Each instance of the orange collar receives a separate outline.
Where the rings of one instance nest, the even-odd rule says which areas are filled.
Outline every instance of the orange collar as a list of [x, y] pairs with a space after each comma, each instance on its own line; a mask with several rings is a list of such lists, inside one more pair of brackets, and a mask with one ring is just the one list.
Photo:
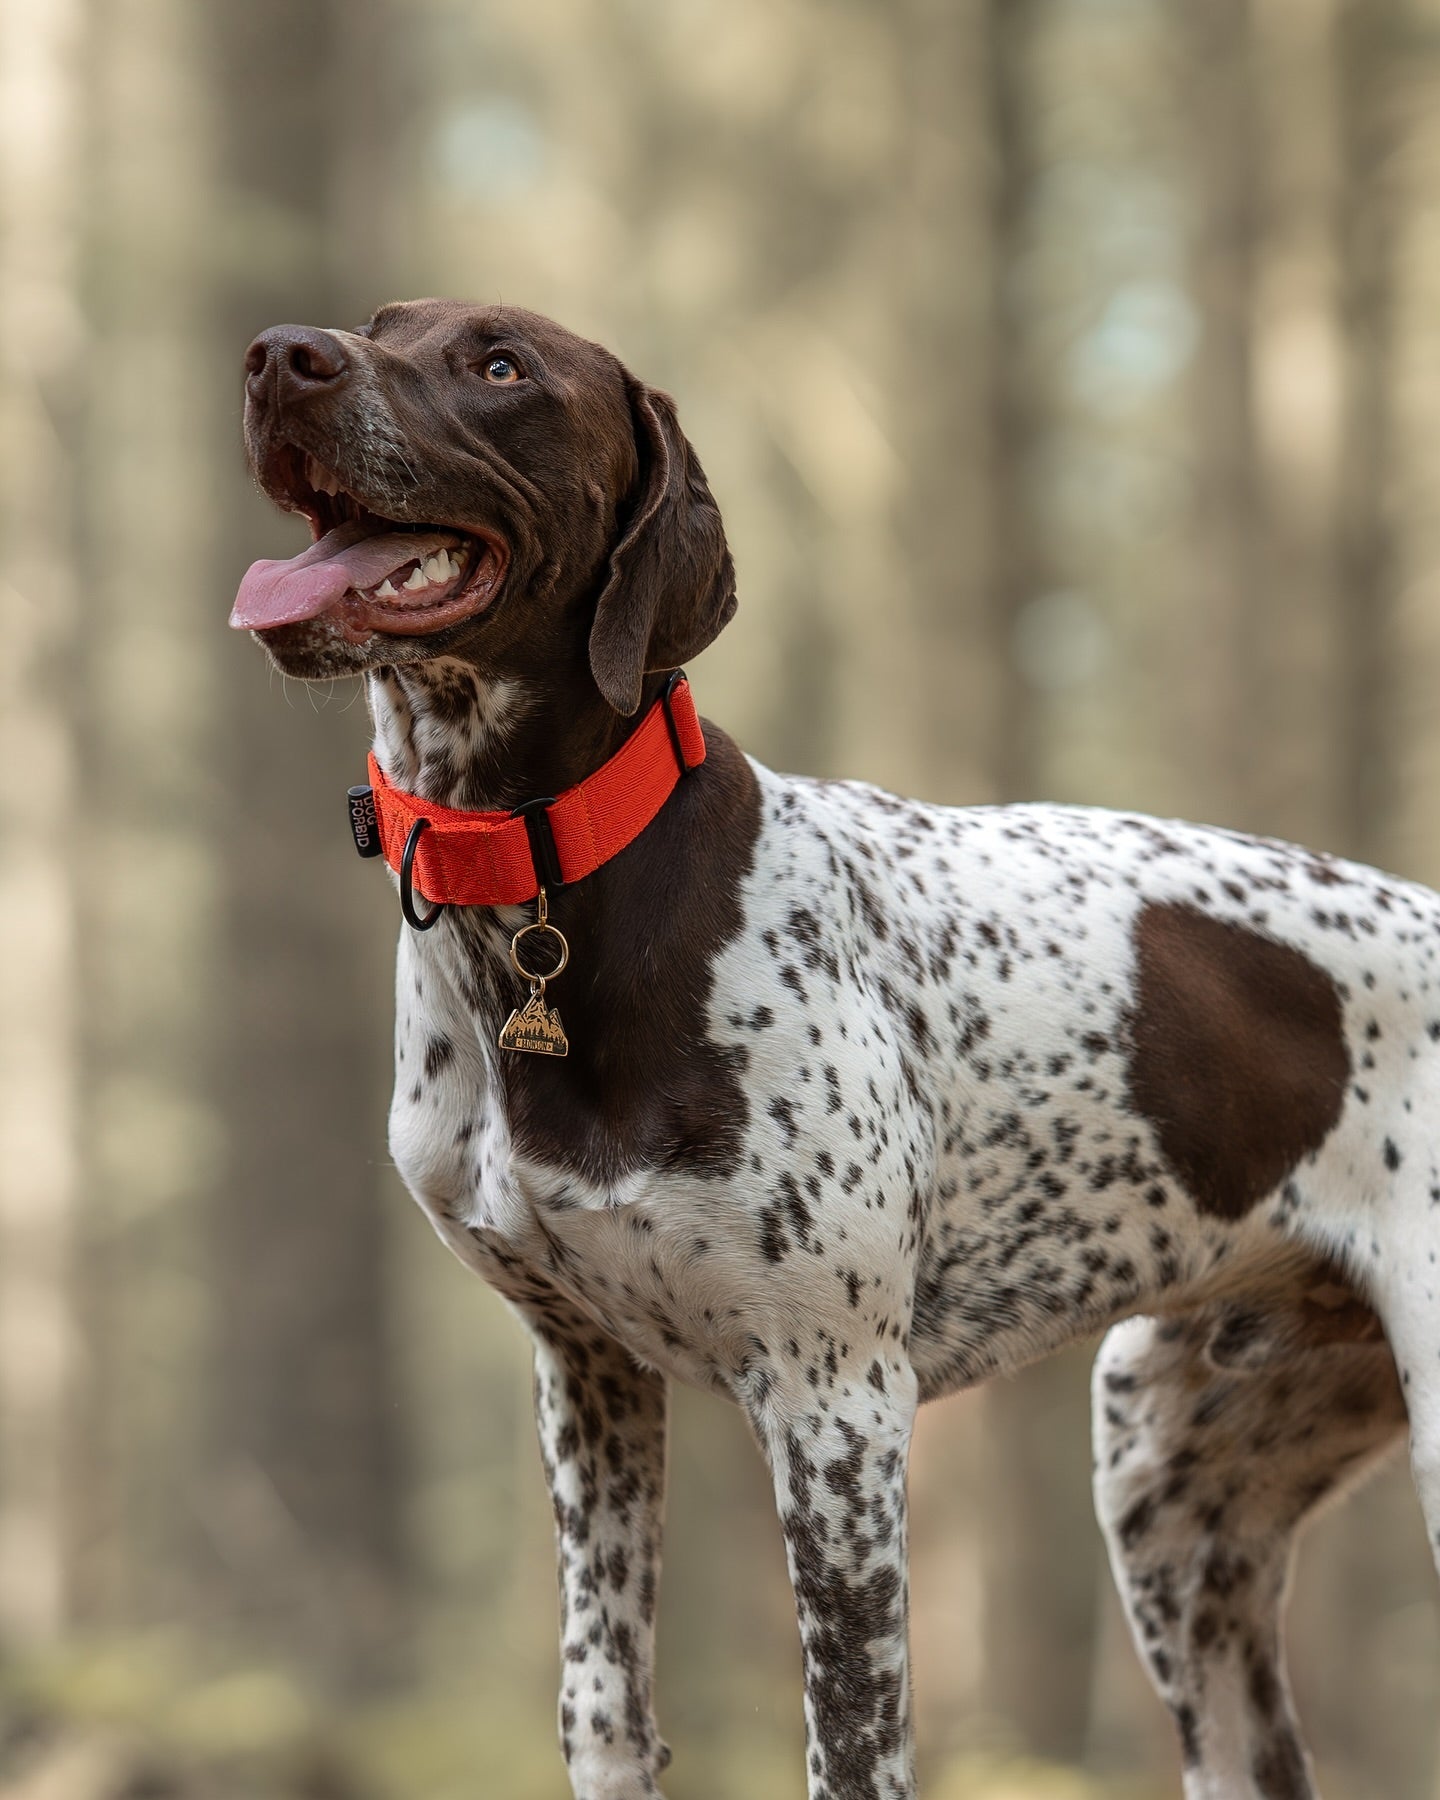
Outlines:
[[541, 891], [582, 880], [631, 843], [651, 823], [681, 778], [705, 761], [705, 741], [687, 679], [679, 670], [622, 748], [593, 774], [552, 799], [535, 800], [511, 812], [476, 812], [447, 808], [392, 786], [371, 754], [368, 765], [372, 788], [350, 790], [351, 823], [361, 855], [383, 855], [390, 867], [410, 878], [401, 883], [435, 905], [496, 906], [529, 902]]

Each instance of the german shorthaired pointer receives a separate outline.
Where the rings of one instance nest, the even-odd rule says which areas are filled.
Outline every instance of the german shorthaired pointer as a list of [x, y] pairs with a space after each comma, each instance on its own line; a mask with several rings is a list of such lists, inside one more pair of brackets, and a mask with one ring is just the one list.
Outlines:
[[694, 714], [668, 674], [714, 639], [736, 604], [720, 514], [671, 404], [602, 349], [529, 312], [428, 300], [387, 306], [359, 331], [277, 327], [250, 347], [246, 435], [256, 478], [277, 504], [310, 520], [312, 548], [247, 574], [233, 616], [289, 675], [365, 675], [376, 729], [371, 788], [355, 793], [357, 840], [403, 870], [392, 1152], [442, 1239], [508, 1301], [534, 1338], [539, 1433], [558, 1526], [563, 1604], [562, 1745], [578, 1800], [641, 1800], [669, 1761], [650, 1704], [669, 1379], [721, 1392], [743, 1407], [773, 1473], [803, 1638], [810, 1800], [895, 1800], [915, 1793], [907, 1659], [906, 1460], [915, 1407], [1108, 1327], [1095, 1378], [1097, 1509], [1142, 1659], [1178, 1726], [1188, 1800], [1302, 1800], [1314, 1792], [1282, 1668], [1281, 1614], [1296, 1527], [1410, 1427], [1415, 1475], [1433, 1539], [1440, 1540], [1440, 898], [1425, 889], [1289, 845], [1142, 817], [1043, 804], [944, 810], [854, 784], [773, 775]]

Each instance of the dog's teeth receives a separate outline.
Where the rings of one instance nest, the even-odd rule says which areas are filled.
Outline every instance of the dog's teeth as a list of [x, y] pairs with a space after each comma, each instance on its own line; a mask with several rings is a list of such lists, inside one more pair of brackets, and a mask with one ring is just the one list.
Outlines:
[[428, 585], [426, 575], [418, 565], [403, 584], [404, 588], [410, 591], [416, 591]]
[[394, 586], [391, 580], [387, 577], [375, 590], [376, 596], [380, 598], [392, 598], [397, 596], [398, 591]]
[[424, 573], [426, 580], [433, 583], [442, 581], [447, 578], [448, 571], [443, 571], [439, 556], [432, 556], [424, 563]]
[[333, 497], [341, 491], [341, 485], [337, 476], [312, 456], [306, 456], [306, 475], [313, 489]]

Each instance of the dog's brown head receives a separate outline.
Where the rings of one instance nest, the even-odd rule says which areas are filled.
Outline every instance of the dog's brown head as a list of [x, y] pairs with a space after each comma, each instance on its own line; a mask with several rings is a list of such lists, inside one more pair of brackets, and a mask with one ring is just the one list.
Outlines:
[[231, 623], [254, 630], [280, 668], [313, 679], [443, 655], [465, 657], [489, 674], [533, 677], [585, 658], [604, 699], [621, 714], [637, 709], [645, 673], [675, 667], [707, 645], [734, 613], [734, 575], [719, 513], [669, 397], [638, 382], [610, 353], [530, 311], [441, 300], [386, 305], [358, 332], [282, 325], [259, 335], [247, 353], [245, 441], [256, 479], [278, 506], [307, 516], [315, 543], [290, 561], [255, 563], [242, 582]]

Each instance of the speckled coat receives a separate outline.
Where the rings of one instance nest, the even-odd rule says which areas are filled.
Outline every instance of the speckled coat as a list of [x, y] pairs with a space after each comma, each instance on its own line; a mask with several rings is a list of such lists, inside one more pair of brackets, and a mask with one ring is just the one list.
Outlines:
[[[537, 1416], [559, 1533], [563, 1600], [562, 1737], [576, 1800], [651, 1797], [668, 1758], [651, 1713], [667, 1381], [723, 1393], [744, 1409], [773, 1473], [803, 1636], [810, 1800], [906, 1800], [915, 1793], [907, 1658], [906, 1459], [916, 1406], [1109, 1326], [1095, 1382], [1097, 1506], [1141, 1656], [1178, 1725], [1188, 1800], [1304, 1800], [1315, 1791], [1289, 1702], [1278, 1630], [1295, 1528], [1411, 1422], [1420, 1500], [1440, 1537], [1440, 1164], [1440, 899], [1425, 890], [1283, 844], [1125, 815], [1047, 805], [945, 810], [859, 786], [771, 774], [707, 724], [708, 758], [628, 851], [550, 903], [573, 959], [552, 990], [573, 1044], [565, 1062], [501, 1053], [496, 1034], [520, 992], [505, 953], [527, 910], [450, 910], [427, 935], [401, 931], [392, 1148], [401, 1174], [447, 1244], [507, 1300], [535, 1339]], [[592, 596], [579, 660], [534, 663], [452, 635], [394, 662], [322, 619], [268, 647], [298, 674], [366, 666], [378, 757], [390, 781], [451, 805], [500, 805], [555, 788], [557, 743], [573, 750], [572, 776], [597, 764], [607, 679]], [[540, 333], [532, 315], [492, 315], [487, 343]], [[629, 711], [655, 692], [657, 656], [642, 646]], [[420, 355], [396, 324], [390, 354]]]

